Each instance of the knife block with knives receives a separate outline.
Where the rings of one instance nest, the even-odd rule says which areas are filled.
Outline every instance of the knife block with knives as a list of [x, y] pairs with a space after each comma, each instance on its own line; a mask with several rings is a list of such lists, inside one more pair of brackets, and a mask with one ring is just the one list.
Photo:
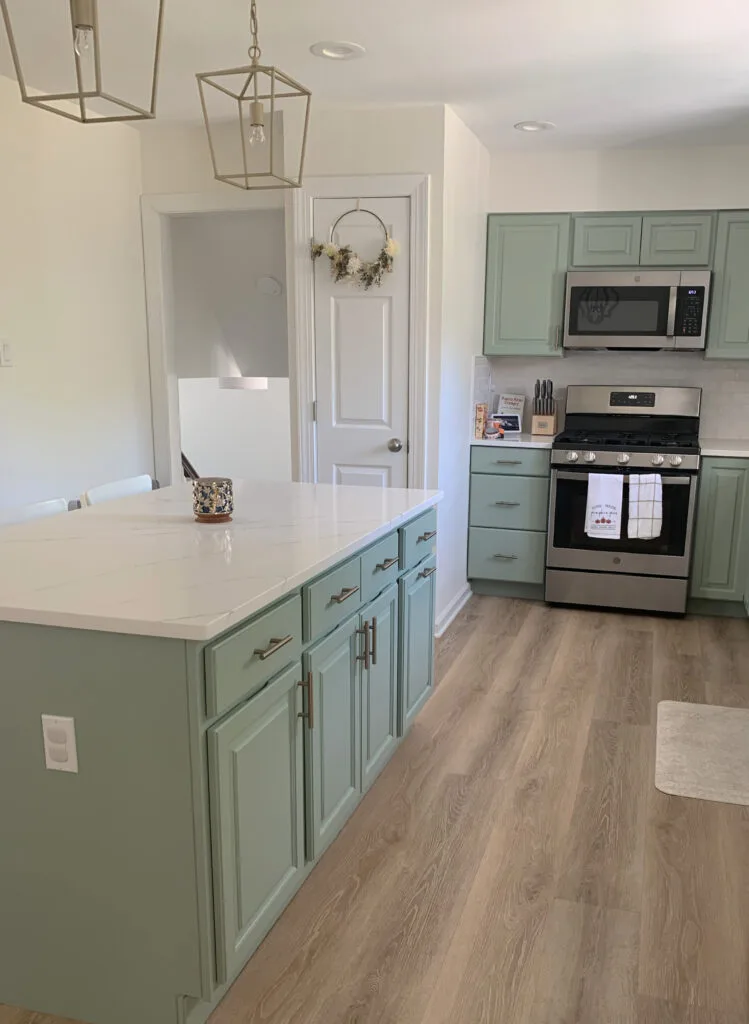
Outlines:
[[534, 393], [532, 423], [532, 434], [542, 436], [554, 436], [557, 432], [556, 402], [553, 396], [553, 382], [549, 379], [536, 381]]

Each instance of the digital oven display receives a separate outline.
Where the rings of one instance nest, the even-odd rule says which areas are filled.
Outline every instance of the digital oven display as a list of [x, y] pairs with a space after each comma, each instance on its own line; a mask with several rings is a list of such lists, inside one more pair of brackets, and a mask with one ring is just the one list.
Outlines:
[[651, 392], [611, 392], [610, 397], [610, 407], [626, 407], [653, 408], [655, 405], [655, 393]]

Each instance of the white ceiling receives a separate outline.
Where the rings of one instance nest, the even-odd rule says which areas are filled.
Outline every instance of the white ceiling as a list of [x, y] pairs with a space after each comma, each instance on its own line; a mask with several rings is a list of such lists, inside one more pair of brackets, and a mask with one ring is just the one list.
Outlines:
[[[590, 148], [630, 145], [749, 142], [749, 3], [745, 0], [457, 0], [453, 3], [430, 0], [259, 0], [260, 38], [264, 56], [313, 90], [313, 102], [327, 104], [450, 103], [493, 151], [509, 147]], [[159, 112], [163, 120], [198, 120], [200, 113], [194, 73], [245, 64], [248, 39], [248, 4], [242, 0], [167, 0]], [[36, 27], [35, 51], [51, 64], [56, 44], [38, 14], [48, 0], [11, 0], [11, 7]], [[356, 40], [369, 50], [365, 59], [343, 62], [324, 61], [309, 54], [309, 46], [320, 39]], [[110, 7], [149, 19], [156, 0], [99, 0], [101, 10]], [[558, 130], [531, 136], [513, 131], [512, 123], [525, 119], [551, 120]], [[143, 43], [123, 24], [116, 37], [133, 62]], [[11, 74], [6, 44], [0, 27], [0, 71]]]

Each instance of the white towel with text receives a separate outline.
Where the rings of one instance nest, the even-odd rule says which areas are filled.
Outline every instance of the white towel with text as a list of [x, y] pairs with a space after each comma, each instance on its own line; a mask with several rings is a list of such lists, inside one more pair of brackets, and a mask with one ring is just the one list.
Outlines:
[[614, 473], [610, 474], [590, 473], [588, 479], [585, 532], [589, 537], [598, 538], [621, 539], [621, 522], [623, 499], [623, 476]]

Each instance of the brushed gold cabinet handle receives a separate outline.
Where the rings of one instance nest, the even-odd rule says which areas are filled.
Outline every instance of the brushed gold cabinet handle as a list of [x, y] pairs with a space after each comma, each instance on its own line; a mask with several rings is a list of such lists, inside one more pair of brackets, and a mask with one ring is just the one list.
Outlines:
[[417, 578], [427, 579], [435, 573], [436, 573], [437, 569], [436, 567], [431, 567], [433, 568], [426, 569], [419, 573]]
[[362, 655], [357, 655], [355, 660], [364, 662], [364, 669], [369, 671], [370, 665], [371, 650], [370, 645], [370, 625], [369, 621], [365, 621], [362, 628], [356, 630], [356, 634], [364, 636], [364, 651]]
[[493, 504], [500, 507], [517, 507], [521, 504], [519, 502], [497, 501]]
[[515, 555], [509, 555], [501, 553], [497, 553], [492, 556], [497, 559], [508, 560], [517, 560], [519, 556]]
[[359, 591], [359, 586], [347, 587], [343, 588], [340, 594], [331, 596], [330, 600], [334, 603], [340, 604], [347, 600]]
[[437, 535], [437, 530], [432, 530], [434, 531], [429, 531], [418, 537], [417, 542], [423, 542], [427, 541], [431, 539]]
[[274, 654], [282, 648], [293, 641], [293, 635], [288, 635], [282, 638], [271, 638], [269, 646], [264, 649], [255, 649], [253, 653], [259, 657], [262, 662]]
[[388, 559], [376, 565], [376, 570], [385, 571], [389, 569], [398, 563], [398, 557]]
[[314, 700], [313, 677], [312, 670], [307, 675], [306, 680], [299, 682], [296, 684], [307, 692], [307, 712], [298, 713], [298, 718], [306, 718], [310, 729], [314, 729]]
[[371, 631], [372, 642], [371, 659], [372, 665], [377, 665], [377, 618], [373, 616]]

